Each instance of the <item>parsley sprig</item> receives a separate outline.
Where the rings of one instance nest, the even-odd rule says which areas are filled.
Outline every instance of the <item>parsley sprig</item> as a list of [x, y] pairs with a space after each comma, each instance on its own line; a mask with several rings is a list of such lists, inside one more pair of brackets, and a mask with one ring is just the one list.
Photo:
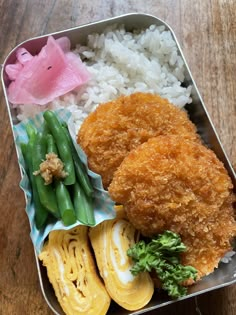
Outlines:
[[162, 288], [167, 291], [168, 295], [173, 298], [178, 298], [187, 295], [187, 288], [181, 284], [186, 280], [190, 279], [196, 280], [197, 276], [197, 270], [191, 266], [183, 266], [180, 262], [180, 253], [186, 251], [186, 246], [183, 244], [179, 235], [170, 231], [166, 231], [162, 234], [160, 234], [147, 243], [143, 239], [127, 250], [127, 255], [132, 258], [134, 264], [131, 269], [132, 275], [137, 275], [141, 272], [151, 272], [152, 270], [156, 271], [158, 277], [162, 284]]

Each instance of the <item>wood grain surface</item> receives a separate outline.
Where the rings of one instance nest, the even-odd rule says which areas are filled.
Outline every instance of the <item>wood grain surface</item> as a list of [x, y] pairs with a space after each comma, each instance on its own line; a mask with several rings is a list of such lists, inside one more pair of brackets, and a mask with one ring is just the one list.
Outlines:
[[[68, 28], [93, 21], [131, 12], [140, 12], [153, 14], [167, 22], [174, 30], [180, 43], [195, 80], [222, 142], [226, 152], [234, 165], [236, 161], [236, 38], [236, 0], [230, 0], [123, 0], [97, 0], [93, 1], [83, 0], [0, 0], [0, 63], [2, 63], [11, 49], [24, 40], [36, 36]], [[33, 249], [29, 234], [29, 224], [24, 210], [25, 204], [23, 193], [19, 187], [20, 177], [9, 119], [2, 89], [0, 89], [0, 203], [1, 210], [0, 221], [0, 315], [47, 315], [52, 314], [41, 293], [37, 273]], [[228, 315], [236, 314], [236, 284], [228, 287], [199, 296], [197, 300], [201, 314]], [[193, 314], [200, 314], [195, 300], [192, 298], [185, 301], [179, 302], [172, 306], [168, 306], [150, 313], [163, 315], [178, 314], [186, 315]]]

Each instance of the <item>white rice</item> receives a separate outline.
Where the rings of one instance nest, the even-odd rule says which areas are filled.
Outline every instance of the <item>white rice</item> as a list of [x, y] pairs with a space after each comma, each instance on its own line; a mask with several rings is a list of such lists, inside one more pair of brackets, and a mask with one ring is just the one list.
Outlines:
[[223, 258], [222, 257], [220, 261], [224, 263], [229, 263], [232, 259], [235, 254], [235, 251], [232, 250], [232, 251], [227, 252]]
[[179, 107], [191, 102], [191, 86], [187, 87], [181, 86], [185, 76], [185, 68], [184, 63], [178, 52], [177, 46], [170, 32], [166, 30], [164, 26], [159, 26], [152, 25], [147, 30], [136, 31], [132, 33], [125, 31], [124, 26], [113, 25], [105, 30], [103, 34], [92, 34], [88, 36], [87, 45], [85, 46], [78, 45], [75, 50], [86, 64], [92, 77], [88, 84], [81, 89], [69, 93], [57, 99], [43, 107], [38, 105], [20, 105], [18, 112], [18, 119], [22, 120], [35, 114], [47, 108], [53, 109], [66, 107], [74, 113], [77, 126], [79, 127], [84, 118], [100, 104], [114, 99], [121, 95], [128, 95], [138, 91], [156, 93], [166, 98], [172, 103]]

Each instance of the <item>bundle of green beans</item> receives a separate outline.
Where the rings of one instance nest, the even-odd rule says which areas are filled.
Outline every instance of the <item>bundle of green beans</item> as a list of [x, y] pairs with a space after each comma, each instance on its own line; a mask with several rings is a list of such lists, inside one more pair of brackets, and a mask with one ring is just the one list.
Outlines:
[[[86, 225], [94, 226], [95, 222], [93, 207], [93, 189], [86, 170], [77, 153], [65, 122], [61, 122], [53, 111], [48, 110], [43, 113], [44, 121], [43, 131], [39, 132], [30, 124], [27, 125], [26, 129], [29, 140], [28, 143], [22, 143], [21, 147], [27, 170], [27, 172], [31, 186], [33, 201], [35, 209], [35, 218], [36, 228], [41, 229], [46, 223], [50, 216], [62, 221], [65, 226], [74, 224], [77, 220]], [[34, 175], [40, 168], [40, 164], [45, 160], [48, 153], [55, 153], [61, 160], [64, 166], [64, 170], [67, 174], [65, 178], [60, 180], [56, 179], [50, 184], [45, 184], [44, 180], [40, 174]]]

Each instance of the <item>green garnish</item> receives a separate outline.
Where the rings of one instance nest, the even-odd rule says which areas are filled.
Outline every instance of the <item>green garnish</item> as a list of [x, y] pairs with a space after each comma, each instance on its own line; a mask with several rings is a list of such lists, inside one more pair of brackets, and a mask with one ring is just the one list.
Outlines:
[[134, 264], [131, 270], [132, 275], [137, 275], [142, 272], [148, 272], [155, 271], [162, 284], [162, 288], [167, 291], [168, 295], [173, 298], [177, 298], [185, 296], [187, 293], [187, 288], [181, 284], [186, 280], [190, 279], [196, 280], [197, 275], [197, 271], [194, 267], [181, 265], [180, 260], [180, 253], [186, 251], [186, 246], [182, 243], [179, 235], [170, 231], [165, 231], [164, 233], [157, 236], [148, 243], [142, 240], [135, 244], [135, 245], [128, 249], [127, 255], [132, 258]]

